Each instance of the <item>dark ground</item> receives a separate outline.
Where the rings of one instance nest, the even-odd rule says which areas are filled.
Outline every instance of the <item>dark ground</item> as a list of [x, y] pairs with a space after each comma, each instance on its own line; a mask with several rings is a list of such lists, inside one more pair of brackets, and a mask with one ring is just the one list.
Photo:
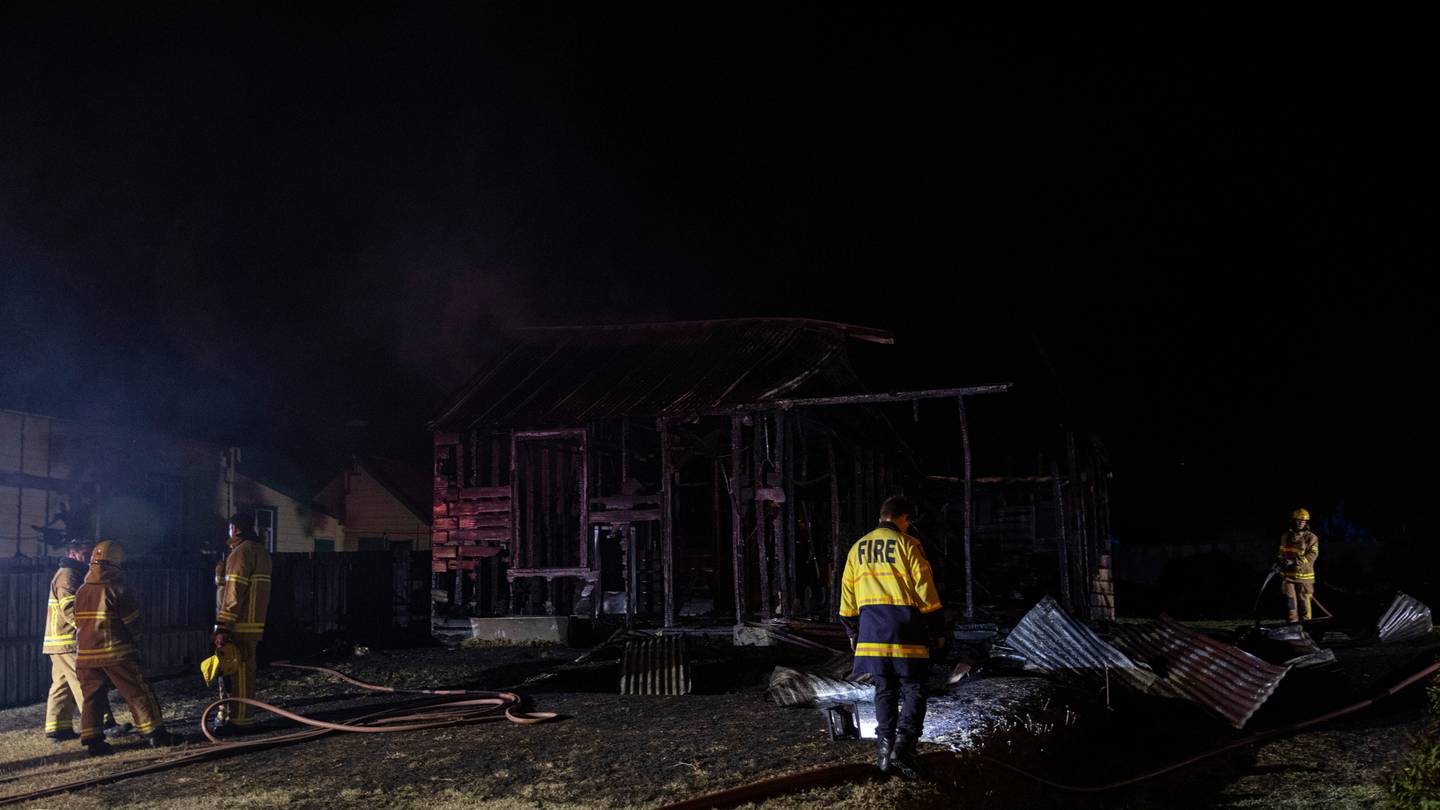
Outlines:
[[[301, 744], [182, 768], [30, 803], [27, 807], [385, 807], [647, 807], [817, 766], [870, 760], [870, 743], [833, 743], [815, 710], [779, 708], [764, 701], [763, 680], [776, 654], [752, 648], [725, 664], [713, 656], [697, 668], [697, 689], [707, 693], [681, 697], [624, 697], [614, 694], [615, 667], [605, 664], [576, 669], [526, 689], [536, 709], [560, 712], [564, 718], [535, 727], [496, 723], [431, 732], [332, 736]], [[1385, 802], [1389, 771], [1420, 724], [1423, 701], [1418, 688], [1382, 706], [1311, 733], [1230, 754], [1141, 786], [1092, 798], [1053, 791], [970, 758], [930, 772], [930, 780], [918, 783], [865, 782], [805, 791], [770, 800], [765, 807], [1141, 807], [1368, 806]], [[1047, 718], [994, 739], [987, 752], [1066, 782], [1092, 783], [1126, 776], [1236, 737], [1222, 725], [1185, 707], [1118, 700], [1113, 711], [1098, 709], [1073, 728], [1035, 735]], [[363, 680], [396, 686], [502, 688], [574, 658], [580, 651], [548, 646], [377, 651], [342, 659], [334, 666]], [[0, 711], [0, 781], [0, 797], [113, 769], [146, 755], [131, 737], [119, 755], [97, 764], [85, 758], [75, 743], [52, 747], [38, 732], [43, 706]], [[1295, 681], [1251, 722], [1254, 731], [1330, 708], [1432, 660], [1435, 642], [1340, 651], [1346, 675]], [[371, 697], [326, 677], [272, 668], [263, 671], [260, 698], [328, 719], [397, 700], [394, 696]], [[190, 729], [207, 695], [196, 677], [156, 685], [174, 729]]]

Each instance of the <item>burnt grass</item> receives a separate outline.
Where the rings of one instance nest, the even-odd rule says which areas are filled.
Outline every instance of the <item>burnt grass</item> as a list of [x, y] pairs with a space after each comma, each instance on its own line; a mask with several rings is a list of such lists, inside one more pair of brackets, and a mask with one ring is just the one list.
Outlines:
[[[553, 675], [520, 688], [536, 710], [559, 712], [562, 718], [535, 726], [491, 723], [418, 733], [334, 734], [311, 741], [146, 775], [28, 803], [27, 807], [458, 807], [650, 807], [812, 768], [851, 762], [862, 775], [873, 756], [872, 742], [831, 742], [819, 710], [780, 708], [765, 701], [764, 680], [774, 665], [809, 662], [805, 653], [702, 642], [690, 645], [697, 694], [680, 697], [619, 696], [617, 662], [570, 663], [582, 650], [553, 647], [418, 648], [343, 654], [316, 661], [368, 682], [414, 688], [510, 689], [548, 670]], [[996, 767], [976, 755], [930, 757], [921, 782], [866, 779], [775, 796], [761, 803], [764, 807], [1236, 807], [1384, 805], [1390, 771], [1423, 721], [1423, 693], [1417, 689], [1317, 731], [1235, 751], [1133, 788], [1093, 795], [1057, 791]], [[1129, 776], [1234, 739], [1239, 735], [1191, 707], [1113, 693], [1108, 710], [1096, 695], [1074, 724], [1044, 716], [990, 737], [983, 753], [1065, 783], [1092, 785]], [[1341, 674], [1295, 676], [1251, 722], [1250, 732], [1272, 728], [1343, 704], [1433, 660], [1435, 643], [1341, 650]], [[99, 762], [87, 760], [74, 742], [57, 747], [40, 739], [41, 705], [0, 711], [0, 797], [114, 770], [150, 755], [134, 738], [117, 740], [118, 755]], [[323, 675], [269, 667], [262, 669], [259, 698], [323, 719], [341, 719], [409, 699], [368, 693]], [[196, 716], [210, 695], [196, 676], [156, 683], [172, 729], [197, 737]], [[294, 726], [273, 720], [264, 726], [275, 733]]]

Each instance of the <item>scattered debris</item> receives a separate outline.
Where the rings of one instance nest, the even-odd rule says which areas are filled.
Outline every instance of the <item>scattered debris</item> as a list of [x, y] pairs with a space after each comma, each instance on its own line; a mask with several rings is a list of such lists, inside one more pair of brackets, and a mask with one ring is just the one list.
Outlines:
[[[838, 638], [829, 633], [817, 632], [817, 628], [825, 627], [824, 623], [773, 620], [766, 623], [747, 622], [735, 627], [736, 646], [747, 646], [739, 641], [743, 629], [747, 638], [753, 637], [752, 646], [770, 646], [780, 643], [829, 656], [842, 651], [848, 655], [848, 641], [837, 622], [835, 628], [840, 631]], [[819, 635], [832, 643], [826, 644], [800, 634]]]
[[1134, 657], [1164, 675], [1147, 690], [1152, 695], [1180, 698], [1199, 704], [1240, 729], [1271, 695], [1290, 668], [1273, 665], [1232, 645], [1215, 640], [1162, 614], [1158, 621], [1135, 625], [1123, 625], [1117, 628], [1117, 643]]
[[1240, 648], [1274, 664], [1300, 669], [1311, 668], [1335, 663], [1336, 657], [1332, 650], [1320, 647], [1308, 633], [1302, 624], [1294, 623], [1271, 628], [1254, 627], [1246, 631], [1239, 642]]
[[1101, 639], [1094, 631], [1065, 612], [1052, 597], [1047, 595], [1026, 614], [1007, 637], [1004, 645], [1023, 656], [1026, 669], [1096, 683], [1114, 679], [1142, 692], [1148, 691], [1157, 677], [1152, 671], [1137, 664], [1114, 646]]
[[992, 623], [975, 623], [965, 624], [956, 624], [952, 632], [952, 637], [955, 641], [965, 643], [980, 643], [992, 641], [996, 638], [999, 632], [997, 625]]
[[1019, 622], [1006, 640], [1006, 644], [1024, 656], [1027, 668], [1093, 683], [1112, 681], [1146, 694], [1184, 699], [1201, 705], [1239, 729], [1270, 696], [1289, 668], [1272, 665], [1234, 646], [1222, 643], [1162, 615], [1158, 621], [1117, 627], [1115, 646], [1103, 641], [1095, 632], [1066, 613], [1051, 597], [1045, 597]]
[[874, 701], [874, 688], [868, 681], [868, 676], [860, 676], [866, 680], [850, 680], [795, 670], [787, 667], [776, 667], [770, 677], [767, 694], [770, 700], [780, 706], [792, 706], [823, 705], [827, 703], [851, 703], [859, 701]]
[[620, 693], [624, 695], [685, 695], [692, 691], [692, 682], [689, 663], [685, 648], [685, 637], [682, 633], [626, 642], [622, 659], [620, 679]]
[[823, 675], [804, 672], [786, 667], [776, 667], [771, 676], [767, 690], [767, 696], [772, 702], [782, 706], [822, 706], [842, 702], [873, 701], [874, 687], [866, 681], [827, 677]]
[[1382, 643], [1405, 641], [1424, 637], [1433, 631], [1432, 615], [1429, 607], [1404, 593], [1397, 593], [1390, 605], [1377, 623], [1379, 639]]

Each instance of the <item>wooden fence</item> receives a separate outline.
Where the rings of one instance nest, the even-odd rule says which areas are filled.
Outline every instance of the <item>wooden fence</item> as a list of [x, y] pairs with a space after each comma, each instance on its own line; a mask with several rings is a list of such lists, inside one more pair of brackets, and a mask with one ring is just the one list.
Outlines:
[[[301, 655], [318, 647], [326, 637], [341, 637], [374, 644], [410, 644], [429, 635], [429, 552], [367, 552], [335, 554], [282, 553], [274, 555], [274, 578], [262, 658]], [[126, 579], [141, 601], [145, 631], [141, 639], [141, 660], [151, 676], [197, 671], [199, 660], [208, 654], [209, 632], [214, 620], [215, 594], [213, 575], [216, 558], [197, 555], [189, 558], [138, 559], [127, 564]], [[41, 652], [49, 584], [57, 563], [54, 559], [13, 558], [0, 560], [0, 707], [43, 700], [50, 682], [49, 661]]]

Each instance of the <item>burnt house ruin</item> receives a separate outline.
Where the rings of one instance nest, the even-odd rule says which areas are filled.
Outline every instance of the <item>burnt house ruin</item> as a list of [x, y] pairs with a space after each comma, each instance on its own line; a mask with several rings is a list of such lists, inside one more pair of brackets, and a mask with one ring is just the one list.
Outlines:
[[965, 397], [1004, 392], [1008, 384], [880, 393], [866, 389], [852, 362], [853, 353], [893, 344], [887, 331], [799, 318], [523, 329], [453, 396], [433, 422], [435, 471], [432, 573], [445, 611], [453, 615], [620, 614], [674, 624], [685, 614], [741, 623], [758, 618], [831, 615], [839, 602], [837, 565], [855, 537], [872, 527], [880, 500], [893, 493], [917, 494], [925, 476], [875, 405], [948, 398], [963, 422]]

